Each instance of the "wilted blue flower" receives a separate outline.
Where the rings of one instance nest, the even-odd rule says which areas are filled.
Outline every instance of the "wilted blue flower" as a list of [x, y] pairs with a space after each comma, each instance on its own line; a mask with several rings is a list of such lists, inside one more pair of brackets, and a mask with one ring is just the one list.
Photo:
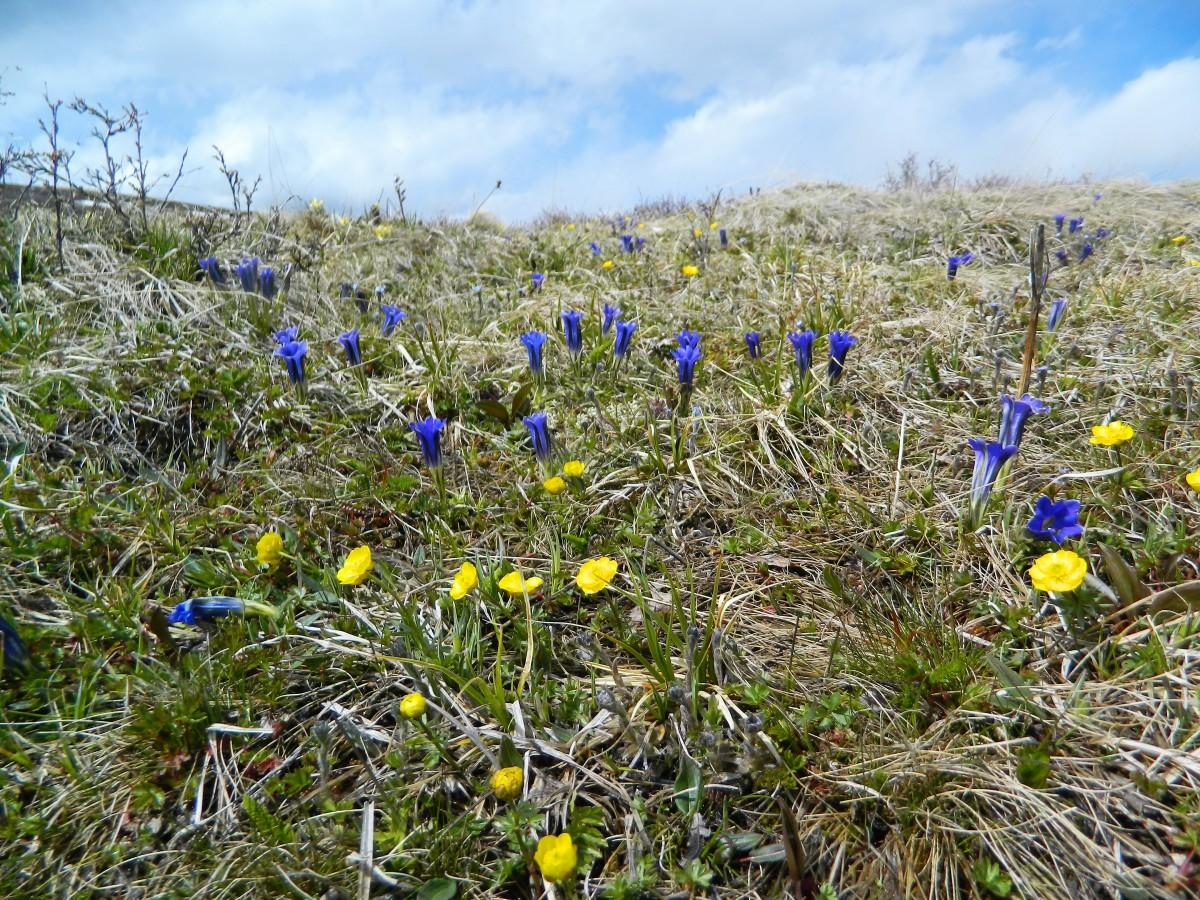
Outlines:
[[858, 344], [858, 339], [845, 330], [837, 330], [829, 333], [829, 349], [830, 355], [827, 370], [827, 374], [831, 383], [836, 383], [843, 373], [846, 355], [850, 348]]
[[594, 256], [600, 256], [602, 253], [602, 249], [600, 245], [596, 242], [592, 242], [589, 244], [589, 248]]
[[751, 358], [756, 360], [760, 357], [761, 349], [761, 335], [757, 332], [753, 331], [745, 334], [744, 338], [746, 343], [747, 349]]
[[362, 361], [362, 357], [360, 345], [360, 337], [358, 329], [353, 329], [339, 335], [338, 340], [344, 349], [347, 359], [348, 366], [356, 366], [360, 365]]
[[1057, 233], [1061, 234], [1066, 219], [1066, 215], [1062, 213], [1057, 213], [1054, 218]]
[[381, 332], [384, 337], [389, 337], [405, 317], [406, 319], [406, 313], [394, 305], [385, 304], [380, 307], [382, 316], [381, 325]]
[[340, 283], [339, 296], [340, 299], [350, 299], [352, 295], [353, 287], [351, 283], [347, 282]]
[[1017, 447], [996, 442], [987, 442], [973, 437], [967, 443], [975, 451], [976, 459], [970, 489], [970, 497], [971, 519], [974, 524], [979, 522], [985, 509], [1000, 469], [1017, 451]]
[[800, 332], [789, 332], [788, 337], [794, 349], [796, 363], [799, 369], [801, 378], [805, 377], [811, 369], [814, 343], [817, 337], [817, 333], [811, 329]]
[[630, 234], [623, 234], [620, 236], [623, 252], [629, 253], [633, 252], [633, 236]]
[[531, 331], [520, 336], [520, 341], [527, 351], [529, 367], [534, 374], [539, 375], [543, 372], [543, 347], [548, 338], [545, 333], [538, 331]]
[[1068, 255], [1065, 250], [1060, 248], [1061, 249], [1056, 250], [1055, 255], [1059, 262], [1065, 264], [1068, 262]]
[[624, 357], [628, 352], [632, 336], [638, 327], [636, 322], [632, 321], [616, 321], [613, 345], [613, 352], [616, 357]]
[[258, 290], [259, 268], [259, 259], [255, 257], [250, 259], [244, 258], [234, 269], [243, 290], [248, 293], [253, 293]]
[[681, 348], [692, 347], [697, 347], [701, 339], [701, 334], [684, 328], [676, 337], [678, 344]]
[[975, 258], [974, 252], [968, 252], [963, 254], [949, 257], [947, 261], [947, 276], [948, 280], [954, 280], [956, 276], [958, 268], [972, 262]]
[[1047, 319], [1047, 331], [1051, 333], [1055, 332], [1059, 324], [1068, 304], [1068, 298], [1064, 297], [1060, 297], [1053, 300], [1051, 304]]
[[233, 615], [242, 617], [245, 612], [245, 604], [243, 600], [233, 597], [216, 596], [190, 599], [177, 604], [168, 616], [168, 624], [182, 624], [193, 625], [199, 622], [208, 622]]
[[530, 275], [532, 288], [535, 291], [539, 290], [542, 286], [545, 280], [545, 275], [540, 272], [534, 272]]
[[607, 334], [615, 321], [620, 316], [621, 310], [617, 307], [605, 303], [602, 308], [602, 334]]
[[579, 311], [565, 310], [561, 314], [562, 327], [568, 350], [573, 354], [579, 354], [582, 349], [582, 340], [581, 321], [584, 315]]
[[643, 249], [646, 243], [646, 239], [641, 236], [636, 236], [634, 243], [634, 250], [639, 251]]
[[689, 387], [693, 384], [695, 365], [703, 357], [697, 339], [696, 343], [685, 344], [681, 342], [681, 346], [672, 353], [673, 357], [677, 363], [679, 385]]
[[225, 282], [225, 275], [216, 256], [210, 256], [199, 259], [199, 267], [209, 278], [214, 285], [223, 285]]
[[723, 248], [728, 246], [728, 239], [727, 232], [725, 228], [721, 228], [718, 233], [719, 237], [720, 244]]
[[1068, 234], [1074, 234], [1083, 225], [1084, 219], [1083, 217], [1079, 217], [1070, 219], [1068, 225]]
[[430, 416], [423, 419], [410, 423], [411, 430], [416, 434], [419, 441], [425, 465], [432, 469], [441, 466], [441, 433], [445, 426], [445, 422], [437, 417]]
[[522, 418], [529, 432], [532, 441], [535, 457], [542, 462], [548, 461], [551, 454], [551, 439], [546, 414], [541, 412], [536, 412]]
[[1000, 398], [1001, 411], [998, 440], [1000, 444], [1019, 448], [1029, 416], [1033, 414], [1042, 414], [1049, 411], [1049, 406], [1027, 393], [1017, 400], [1006, 395]]
[[298, 341], [299, 339], [300, 328], [296, 325], [292, 325], [275, 332], [273, 335], [274, 340], [280, 344]]
[[276, 349], [274, 355], [281, 357], [285, 362], [289, 378], [293, 384], [302, 384], [305, 379], [304, 359], [308, 351], [308, 346], [306, 342], [297, 340], [292, 340], [283, 343]]
[[1081, 248], [1079, 254], [1079, 261], [1085, 261], [1094, 251], [1094, 247], [1092, 243], [1086, 242]]
[[277, 290], [275, 274], [271, 267], [263, 267], [259, 275], [259, 286], [263, 297], [269, 300], [274, 298], [277, 294]]
[[24, 669], [28, 663], [28, 652], [25, 644], [14, 625], [7, 620], [4, 616], [0, 616], [0, 651], [3, 655], [3, 667], [11, 671]]
[[1035, 511], [1027, 526], [1027, 530], [1035, 537], [1053, 542], [1060, 545], [1083, 534], [1084, 528], [1077, 522], [1081, 504], [1076, 500], [1061, 500], [1055, 501], [1043, 494], [1035, 503]]

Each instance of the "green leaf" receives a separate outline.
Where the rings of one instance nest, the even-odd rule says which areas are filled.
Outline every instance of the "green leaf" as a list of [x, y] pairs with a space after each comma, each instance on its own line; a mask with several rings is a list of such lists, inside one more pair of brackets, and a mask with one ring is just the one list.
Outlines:
[[527, 382], [518, 390], [511, 403], [511, 421], [515, 422], [519, 418], [529, 413], [531, 406], [531, 399], [533, 388], [533, 382]]
[[498, 402], [493, 400], [479, 400], [476, 405], [482, 412], [498, 421], [507, 428], [512, 420], [507, 408]]
[[423, 884], [416, 893], [419, 900], [452, 900], [457, 894], [457, 882], [448, 878], [435, 878]]
[[1105, 568], [1114, 588], [1123, 605], [1128, 605], [1150, 595], [1150, 590], [1139, 578], [1136, 572], [1113, 547], [1100, 543], [1100, 549], [1104, 560]]
[[698, 808], [700, 795], [701, 775], [699, 768], [690, 758], [684, 757], [681, 768], [675, 783], [675, 805], [681, 813], [689, 813]]
[[1200, 607], [1200, 580], [1193, 580], [1150, 594], [1145, 598], [1151, 613], [1167, 610], [1178, 612], [1186, 612]]

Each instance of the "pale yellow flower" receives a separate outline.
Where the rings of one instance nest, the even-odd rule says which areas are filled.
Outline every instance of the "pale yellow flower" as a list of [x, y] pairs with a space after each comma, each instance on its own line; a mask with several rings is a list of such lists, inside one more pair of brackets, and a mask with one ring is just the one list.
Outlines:
[[556, 475], [546, 478], [543, 482], [543, 488], [552, 495], [556, 495], [561, 493], [567, 488], [567, 484], [562, 477]]
[[586, 465], [582, 462], [578, 460], [570, 460], [563, 465], [563, 474], [568, 477], [577, 478], [581, 478], [584, 474], [586, 470]]
[[718, 228], [718, 223], [714, 221], [715, 222], [710, 222], [709, 226], [710, 230], [717, 230]]
[[568, 231], [573, 231], [577, 228], [576, 227], [575, 223], [570, 223], [566, 226]]
[[399, 704], [399, 710], [401, 715], [407, 719], [415, 719], [419, 718], [425, 714], [427, 706], [426, 700], [422, 694], [416, 692], [412, 692], [403, 697]]
[[681, 268], [681, 272], [684, 277], [691, 278], [699, 275], [700, 270], [696, 265], [690, 264], [686, 264]]
[[520, 795], [523, 784], [523, 773], [520, 767], [513, 766], [503, 768], [495, 772], [490, 779], [490, 788], [497, 798], [503, 801], [511, 801]]
[[464, 562], [454, 577], [450, 590], [450, 597], [455, 600], [461, 599], [474, 590], [479, 582], [477, 568], [471, 562]]
[[382, 223], [374, 226], [373, 230], [374, 236], [378, 239], [382, 240], [390, 237], [393, 232], [393, 228], [390, 224]]
[[312, 198], [309, 203], [309, 209], [314, 213], [320, 213], [324, 212], [324, 204], [322, 200], [317, 198]]
[[570, 877], [574, 871], [577, 864], [577, 852], [569, 832], [556, 836], [548, 835], [540, 838], [534, 859], [545, 880], [549, 882], [560, 882]]
[[499, 588], [514, 597], [519, 597], [527, 593], [532, 594], [542, 586], [543, 580], [536, 576], [526, 579], [518, 572], [514, 570], [503, 577], [498, 583]]
[[367, 578], [373, 567], [373, 562], [370, 549], [367, 545], [362, 545], [351, 551], [337, 573], [337, 578], [340, 583], [353, 586], [362, 584]]
[[587, 595], [593, 595], [605, 589], [616, 575], [618, 568], [618, 562], [606, 556], [584, 562], [580, 567], [575, 580], [578, 587]]
[[1029, 570], [1029, 575], [1034, 588], [1041, 591], [1064, 593], [1075, 590], [1083, 582], [1088, 570], [1087, 560], [1070, 550], [1058, 550], [1041, 556]]
[[1188, 485], [1197, 492], [1200, 493], [1200, 466], [1198, 468], [1186, 474], [1185, 479]]
[[282, 559], [283, 549], [283, 542], [281, 536], [272, 530], [263, 534], [256, 543], [256, 551], [257, 561], [262, 565], [273, 568], [279, 565]]
[[1097, 446], [1115, 447], [1128, 441], [1134, 436], [1134, 429], [1129, 425], [1119, 420], [1113, 420], [1112, 422], [1092, 427], [1092, 435], [1090, 439], [1090, 443]]
[[695, 227], [693, 230], [693, 237], [699, 238], [703, 233], [699, 227]]
[[350, 218], [344, 215], [342, 215], [337, 218], [337, 222], [339, 226], [348, 226], [350, 223]]

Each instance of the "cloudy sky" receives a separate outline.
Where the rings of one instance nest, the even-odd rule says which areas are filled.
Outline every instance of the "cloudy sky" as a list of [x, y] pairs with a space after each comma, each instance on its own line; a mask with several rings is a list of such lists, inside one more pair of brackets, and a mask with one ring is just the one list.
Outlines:
[[[405, 179], [411, 208], [423, 214], [468, 214], [500, 178], [504, 186], [485, 207], [507, 221], [528, 219], [547, 207], [604, 213], [667, 194], [701, 197], [808, 180], [838, 180], [874, 186], [909, 151], [955, 163], [964, 175], [1200, 177], [1200, 2], [1037, 0], [687, 0], [509, 0], [489, 3], [460, 0], [205, 0], [201, 2], [96, 2], [0, 0], [0, 71], [9, 96], [0, 111], [0, 137], [24, 142], [35, 137], [42, 92], [69, 100], [77, 95], [115, 107], [131, 100], [150, 113], [146, 143], [159, 171], [190, 147], [192, 171], [179, 192], [187, 199], [220, 203], [223, 187], [210, 158], [214, 143], [244, 172], [262, 174], [268, 199], [323, 197], [329, 207], [354, 211], [389, 193], [394, 175]], [[80, 144], [76, 172], [95, 159], [81, 123], [65, 127]]]

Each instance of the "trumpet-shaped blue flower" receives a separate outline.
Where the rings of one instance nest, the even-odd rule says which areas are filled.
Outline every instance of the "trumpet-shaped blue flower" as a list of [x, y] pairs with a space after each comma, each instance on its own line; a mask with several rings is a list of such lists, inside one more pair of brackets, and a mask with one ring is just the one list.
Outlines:
[[970, 488], [970, 501], [971, 521], [975, 526], [980, 522], [1001, 467], [1017, 452], [1017, 447], [996, 442], [987, 442], [981, 439], [972, 438], [967, 443], [975, 451], [976, 457]]
[[410, 423], [410, 428], [417, 436], [425, 465], [433, 470], [441, 465], [441, 434], [445, 426], [445, 422], [437, 417], [431, 416]]
[[1085, 261], [1094, 251], [1094, 245], [1090, 242], [1086, 242], [1081, 248], [1079, 254], [1079, 261]]
[[582, 336], [581, 323], [583, 316], [582, 312], [566, 310], [561, 313], [561, 319], [563, 331], [568, 350], [573, 354], [579, 354], [582, 350]]
[[720, 244], [723, 248], [728, 246], [728, 237], [727, 232], [725, 228], [720, 228], [718, 232]]
[[1058, 261], [1064, 265], [1068, 263], [1068, 255], [1065, 249], [1061, 248], [1055, 251], [1055, 256]]
[[812, 368], [813, 347], [818, 334], [812, 330], [805, 330], [800, 332], [789, 332], [788, 338], [794, 349], [796, 363], [801, 378], [806, 377]]
[[352, 297], [353, 289], [353, 285], [348, 282], [343, 282], [340, 284], [339, 295], [339, 299], [349, 299]]
[[298, 341], [299, 339], [300, 328], [296, 325], [292, 325], [275, 332], [273, 335], [275, 342], [281, 344]]
[[1054, 216], [1054, 219], [1057, 233], [1061, 234], [1065, 222], [1067, 217], [1064, 213], [1059, 213]]
[[275, 273], [271, 267], [263, 267], [259, 275], [259, 285], [260, 291], [264, 298], [269, 300], [274, 298], [278, 292], [276, 282]]
[[406, 317], [406, 313], [394, 305], [385, 304], [380, 307], [382, 316], [381, 323], [381, 332], [384, 337], [389, 337], [395, 329]]
[[1068, 233], [1073, 234], [1082, 227], [1084, 221], [1083, 217], [1079, 217], [1070, 219], [1068, 225]]
[[12, 671], [23, 670], [27, 665], [29, 660], [26, 645], [13, 624], [8, 621], [4, 616], [0, 616], [0, 652], [3, 656], [3, 668]]
[[1050, 333], [1054, 333], [1059, 325], [1068, 304], [1068, 298], [1064, 297], [1053, 299], [1048, 313], [1046, 329]]
[[259, 278], [259, 258], [244, 258], [235, 268], [235, 273], [238, 278], [243, 290], [248, 293], [253, 293], [258, 290]]
[[633, 235], [629, 234], [623, 234], [620, 236], [623, 252], [628, 253], [633, 252], [634, 246]]
[[1038, 538], [1051, 541], [1060, 545], [1083, 534], [1085, 528], [1077, 522], [1081, 504], [1076, 500], [1054, 500], [1042, 494], [1035, 503], [1034, 514], [1026, 526], [1029, 533]]
[[947, 276], [948, 280], [954, 280], [960, 267], [969, 264], [976, 258], [974, 252], [969, 252], [962, 254], [949, 257], [947, 261]]
[[280, 344], [275, 351], [274, 355], [281, 357], [286, 365], [289, 378], [293, 384], [303, 384], [305, 380], [305, 367], [304, 360], [308, 350], [308, 345], [306, 341], [292, 340]]
[[1107, 237], [1110, 233], [1108, 229], [1104, 227], [1101, 227], [1096, 230], [1095, 235], [1095, 239], [1102, 239]]
[[640, 236], [636, 236], [634, 243], [634, 251], [641, 251], [646, 244], [646, 239]]
[[827, 373], [830, 383], [836, 383], [844, 373], [845, 359], [849, 349], [858, 344], [858, 339], [846, 330], [837, 330], [829, 333], [829, 349], [830, 355], [827, 369]]
[[757, 331], [745, 333], [744, 337], [748, 352], [751, 358], [756, 360], [760, 357], [761, 351], [761, 336]]
[[523, 422], [527, 428], [531, 438], [535, 456], [541, 463], [549, 460], [552, 448], [550, 433], [546, 413], [536, 412], [522, 418]]
[[698, 347], [702, 336], [702, 335], [695, 331], [684, 329], [675, 337], [680, 348]]
[[615, 357], [624, 357], [628, 352], [632, 336], [638, 326], [636, 322], [632, 321], [617, 321], [615, 324], [615, 330], [613, 344], [613, 352]]
[[543, 371], [543, 348], [548, 338], [545, 333], [538, 331], [531, 331], [520, 336], [520, 341], [525, 348], [528, 356], [528, 364], [532, 373], [539, 376]]
[[209, 596], [189, 599], [176, 605], [168, 616], [168, 624], [185, 624], [192, 625], [211, 622], [232, 616], [261, 615], [271, 618], [276, 618], [280, 612], [276, 608], [268, 604], [258, 601], [225, 596]]
[[592, 242], [589, 244], [589, 248], [593, 256], [600, 256], [602, 253], [602, 249], [600, 245], [596, 242]]
[[617, 307], [605, 303], [602, 308], [602, 334], [607, 334], [616, 320], [621, 315], [621, 310]]
[[537, 291], [543, 286], [545, 279], [545, 275], [540, 272], [533, 272], [530, 277], [531, 281], [532, 290]]
[[1003, 445], [1020, 446], [1028, 419], [1032, 414], [1042, 414], [1049, 411], [1050, 407], [1027, 393], [1017, 400], [1006, 395], [1000, 398], [1001, 408], [998, 441]]
[[693, 383], [696, 363], [703, 357], [700, 349], [697, 335], [697, 343], [683, 344], [677, 349], [672, 354], [677, 364], [678, 379], [681, 386], [690, 387]]
[[348, 365], [353, 366], [361, 365], [362, 357], [360, 345], [360, 335], [358, 329], [353, 329], [339, 335], [338, 340], [344, 349], [346, 356]]
[[225, 283], [225, 275], [216, 256], [210, 256], [199, 259], [199, 268], [206, 274], [213, 284], [220, 286]]

